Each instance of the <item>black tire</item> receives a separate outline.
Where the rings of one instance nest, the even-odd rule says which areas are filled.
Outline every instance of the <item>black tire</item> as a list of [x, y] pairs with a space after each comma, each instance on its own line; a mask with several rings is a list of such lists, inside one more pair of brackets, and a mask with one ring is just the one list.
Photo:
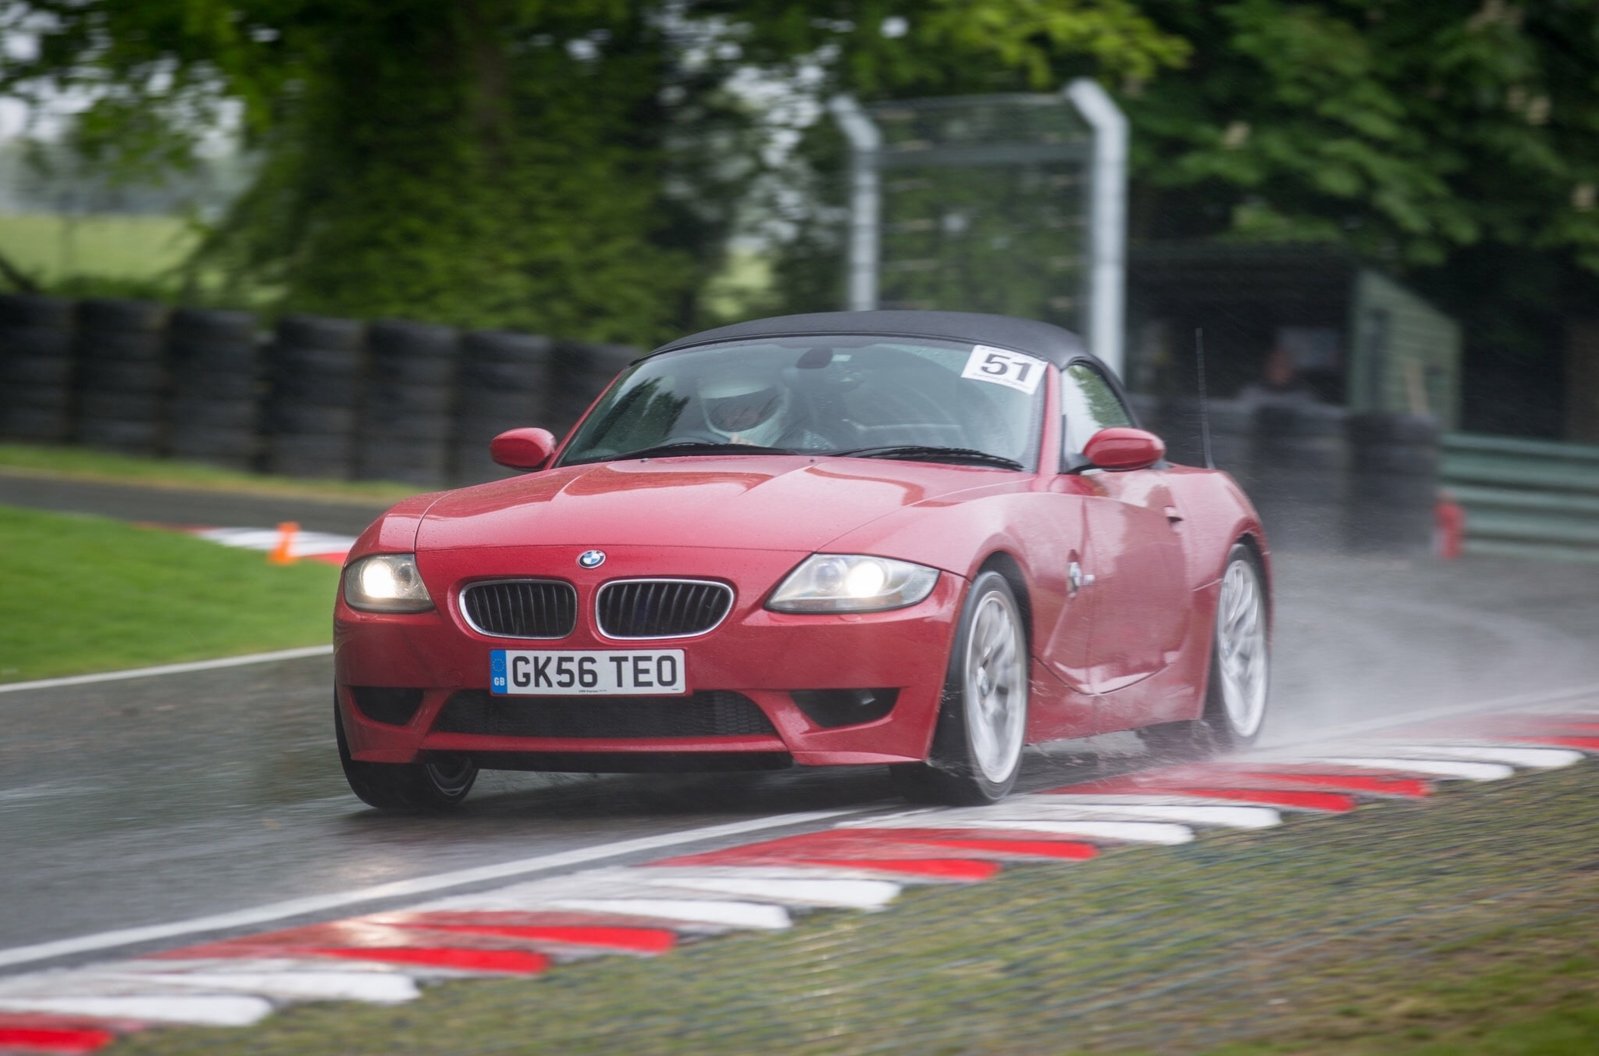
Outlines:
[[390, 439], [382, 443], [363, 444], [357, 456], [355, 478], [359, 480], [387, 480], [412, 484], [437, 485], [445, 480], [447, 469], [447, 450], [441, 443], [398, 439]]
[[353, 444], [347, 434], [310, 434], [275, 435], [268, 438], [264, 459], [267, 472], [283, 476], [349, 480], [353, 466]]
[[255, 315], [247, 311], [181, 308], [174, 311], [169, 321], [169, 330], [173, 339], [200, 344], [218, 344], [229, 347], [254, 344], [259, 323]]
[[79, 331], [76, 340], [76, 354], [78, 359], [87, 365], [116, 363], [131, 364], [136, 363], [163, 364], [165, 356], [165, 346], [159, 333], [141, 332], [91, 331]]
[[402, 385], [385, 382], [368, 386], [365, 403], [369, 422], [403, 423], [420, 416], [436, 417], [442, 419], [451, 418], [454, 405], [453, 394], [448, 388], [437, 386]]
[[183, 401], [255, 402], [258, 392], [257, 381], [253, 374], [243, 371], [209, 370], [192, 369], [176, 373], [173, 378], [173, 391], [175, 399]]
[[42, 295], [26, 294], [2, 294], [0, 298], [0, 327], [38, 327], [69, 332], [75, 324], [75, 304], [71, 300]]
[[0, 437], [15, 440], [49, 442], [61, 442], [69, 439], [72, 432], [72, 421], [65, 404], [52, 393], [46, 392], [36, 398], [27, 390], [12, 390], [6, 394], [7, 401], [15, 399], [16, 403], [0, 402]]
[[162, 391], [166, 387], [168, 375], [164, 365], [155, 361], [104, 361], [91, 364], [82, 379], [84, 390], [114, 394], [123, 393], [153, 393]]
[[123, 454], [157, 454], [161, 448], [162, 430], [160, 423], [149, 420], [123, 420], [111, 418], [93, 418], [80, 421], [77, 440], [85, 445]]
[[891, 775], [897, 790], [909, 800], [950, 805], [981, 805], [999, 801], [1011, 792], [1020, 773], [1027, 715], [1029, 653], [1024, 618], [1010, 583], [996, 570], [981, 572], [967, 592], [952, 650], [937, 724], [928, 762], [891, 766]]
[[453, 327], [397, 320], [378, 320], [371, 324], [368, 331], [368, 343], [374, 360], [382, 364], [406, 360], [452, 360], [456, 355], [460, 342], [460, 333]]
[[254, 469], [256, 462], [258, 443], [254, 432], [233, 427], [213, 427], [197, 424], [192, 424], [180, 429], [175, 427], [168, 437], [167, 445], [168, 453], [174, 457], [243, 469]]
[[311, 346], [299, 346], [276, 342], [264, 347], [263, 374], [274, 380], [307, 376], [355, 379], [362, 376], [362, 362], [358, 350], [344, 349], [328, 349]]
[[547, 364], [541, 361], [515, 362], [497, 361], [468, 361], [461, 367], [461, 383], [464, 390], [492, 395], [510, 392], [526, 394], [547, 392], [550, 387]]
[[353, 373], [342, 374], [305, 372], [307, 373], [280, 374], [274, 378], [270, 388], [270, 398], [275, 405], [291, 404], [335, 408], [352, 408], [361, 396], [361, 379]]
[[350, 357], [358, 354], [364, 342], [366, 327], [361, 321], [306, 315], [294, 315], [282, 318], [275, 329], [278, 340], [283, 346], [294, 349], [339, 351]]
[[368, 805], [380, 810], [405, 813], [438, 812], [456, 808], [466, 798], [476, 780], [478, 768], [469, 757], [459, 756], [408, 764], [386, 764], [355, 761], [351, 756], [336, 706], [334, 721], [339, 760], [348, 784], [356, 796]]
[[141, 332], [152, 335], [162, 330], [168, 315], [168, 309], [159, 303], [133, 300], [95, 298], [79, 302], [77, 306], [78, 323], [82, 329], [118, 334], [133, 334]]
[[[74, 363], [68, 355], [31, 355], [7, 351], [7, 358], [0, 360], [0, 382], [6, 385], [47, 386], [56, 386], [64, 388], [70, 385], [74, 372]], [[4, 346], [4, 340], [0, 337], [0, 346]]]
[[274, 400], [264, 409], [263, 420], [271, 433], [291, 436], [313, 434], [349, 437], [353, 435], [357, 422], [357, 412], [349, 406], [304, 402], [281, 402]]
[[1240, 542], [1232, 546], [1223, 572], [1214, 626], [1204, 708], [1201, 719], [1146, 727], [1138, 732], [1152, 753], [1171, 760], [1200, 759], [1220, 751], [1244, 749], [1257, 740], [1265, 718], [1269, 687], [1269, 606], [1260, 562], [1252, 550]]
[[86, 426], [98, 419], [123, 420], [121, 421], [157, 423], [161, 419], [162, 398], [159, 392], [143, 390], [112, 390], [86, 389], [82, 393], [78, 410], [81, 422]]

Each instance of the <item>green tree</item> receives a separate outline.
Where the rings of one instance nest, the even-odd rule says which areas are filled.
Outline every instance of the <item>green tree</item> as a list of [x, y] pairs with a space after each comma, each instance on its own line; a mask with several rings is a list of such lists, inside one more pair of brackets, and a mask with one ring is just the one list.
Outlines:
[[1599, 213], [1593, 206], [1599, 168], [1599, 3], [1587, 0], [1516, 6], [1497, 0], [1433, 4], [1377, 0], [1199, 2], [1195, 0], [1151, 0], [1144, 8], [1160, 26], [1190, 42], [1193, 56], [1184, 69], [1127, 94], [1140, 196], [1134, 219], [1139, 235], [1154, 237], [1226, 235], [1254, 240], [1334, 241], [1407, 269], [1443, 264], [1459, 248], [1494, 242], [1570, 252], [1580, 265], [1599, 272]]
[[257, 180], [208, 238], [201, 258], [242, 284], [278, 290], [284, 308], [354, 315], [408, 315], [475, 326], [514, 326], [566, 335], [639, 342], [699, 320], [698, 295], [717, 268], [746, 186], [790, 162], [759, 88], [800, 83], [815, 98], [841, 85], [887, 92], [932, 84], [946, 89], [1041, 82], [1062, 53], [1112, 75], [1143, 76], [1171, 60], [1181, 45], [1154, 32], [1129, 0], [873, 0], [800, 5], [726, 0], [219, 0], [16, 0], [0, 8], [0, 32], [40, 42], [35, 55], [0, 59], [0, 92], [41, 97], [68, 90], [94, 98], [75, 130], [84, 153], [131, 175], [147, 177], [182, 164], [205, 134], [233, 114], [260, 160]]
[[1189, 64], [1123, 96], [1133, 131], [1133, 233], [1137, 239], [1196, 238], [1324, 243], [1346, 247], [1407, 281], [1464, 324], [1467, 347], [1467, 422], [1470, 427], [1512, 432], [1559, 432], [1562, 329], [1568, 317], [1592, 317], [1594, 278], [1599, 268], [1599, 4], [1592, 0], [1515, 4], [1497, 0], [1421, 4], [1390, 0], [1228, 0], [1151, 0], [1142, 7], [1161, 28], [1190, 42]]
[[253, 185], [211, 231], [196, 265], [220, 266], [236, 285], [277, 290], [286, 309], [353, 315], [404, 315], [479, 327], [516, 327], [595, 339], [648, 340], [672, 329], [690, 309], [696, 289], [713, 267], [727, 212], [684, 190], [722, 192], [735, 174], [709, 169], [671, 144], [690, 118], [715, 128], [720, 104], [703, 83], [683, 86], [681, 106], [664, 108], [662, 91], [676, 81], [665, 24], [647, 5], [616, 0], [467, 0], [449, 5], [423, 0], [19, 0], [0, 9], [0, 29], [39, 40], [35, 54], [4, 58], [0, 88], [26, 98], [86, 93], [93, 101], [75, 125], [75, 142], [86, 155], [137, 179], [183, 166], [202, 138], [234, 116], [259, 165]]

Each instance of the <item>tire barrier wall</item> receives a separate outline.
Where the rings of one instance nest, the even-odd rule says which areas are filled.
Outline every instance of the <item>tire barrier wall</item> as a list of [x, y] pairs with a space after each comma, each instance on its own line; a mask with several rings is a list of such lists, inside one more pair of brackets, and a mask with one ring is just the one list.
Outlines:
[[[250, 313], [179, 309], [132, 301], [72, 301], [0, 294], [0, 438], [36, 442], [75, 442], [119, 452], [182, 458], [293, 476], [400, 481], [424, 488], [507, 477], [488, 455], [489, 440], [504, 429], [537, 424], [562, 434], [637, 351], [625, 346], [587, 344], [522, 333], [474, 331], [396, 320], [368, 322], [292, 315], [264, 333]], [[1422, 553], [1431, 547], [1438, 471], [1438, 434], [1430, 419], [1346, 414], [1341, 408], [1312, 403], [1256, 404], [1210, 401], [1211, 450], [1216, 465], [1231, 472], [1257, 503], [1274, 547]], [[1173, 461], [1203, 465], [1196, 402], [1134, 397], [1139, 420], [1165, 438]]]
[[69, 302], [38, 296], [17, 295], [0, 298], [0, 436], [21, 441], [56, 443], [72, 440], [76, 365], [74, 350], [74, 306]]
[[477, 482], [509, 475], [488, 457], [489, 440], [504, 429], [535, 424], [562, 434], [637, 350], [509, 332], [463, 332], [449, 327], [397, 320], [361, 321], [308, 316], [287, 316], [268, 330], [248, 312], [176, 309], [141, 301], [64, 299], [0, 294], [0, 440], [79, 444], [120, 453], [181, 458], [252, 471], [321, 478], [389, 480], [426, 487]]
[[[1229, 472], [1253, 498], [1273, 549], [1421, 555], [1434, 549], [1434, 513], [1438, 495], [1440, 435], [1436, 420], [1422, 416], [1348, 413], [1344, 408], [1310, 401], [1264, 402], [1217, 400], [1209, 402], [1210, 449], [1215, 466]], [[1140, 414], [1163, 427], [1171, 460], [1187, 465], [1205, 464], [1197, 400], [1167, 400], [1152, 414]]]
[[1441, 477], [1444, 489], [1464, 511], [1464, 553], [1599, 563], [1599, 446], [1465, 434], [1449, 434], [1443, 441]]

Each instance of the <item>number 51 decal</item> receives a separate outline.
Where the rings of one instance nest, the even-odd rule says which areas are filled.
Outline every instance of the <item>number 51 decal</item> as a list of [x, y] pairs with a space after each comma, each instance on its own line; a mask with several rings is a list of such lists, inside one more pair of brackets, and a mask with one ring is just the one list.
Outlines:
[[1045, 365], [1043, 361], [1019, 352], [979, 345], [974, 347], [961, 376], [965, 378], [1005, 385], [1029, 394], [1035, 392], [1044, 375]]

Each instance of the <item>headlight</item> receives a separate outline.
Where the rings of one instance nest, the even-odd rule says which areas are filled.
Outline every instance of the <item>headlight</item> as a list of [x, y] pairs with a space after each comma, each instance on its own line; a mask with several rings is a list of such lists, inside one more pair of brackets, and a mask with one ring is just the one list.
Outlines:
[[770, 610], [791, 613], [829, 613], [882, 611], [914, 605], [928, 596], [939, 577], [936, 569], [896, 560], [871, 556], [816, 554], [804, 561], [784, 580], [766, 604]]
[[343, 580], [343, 597], [351, 607], [364, 611], [387, 612], [422, 612], [434, 607], [431, 598], [419, 574], [414, 554], [370, 555], [345, 568]]

